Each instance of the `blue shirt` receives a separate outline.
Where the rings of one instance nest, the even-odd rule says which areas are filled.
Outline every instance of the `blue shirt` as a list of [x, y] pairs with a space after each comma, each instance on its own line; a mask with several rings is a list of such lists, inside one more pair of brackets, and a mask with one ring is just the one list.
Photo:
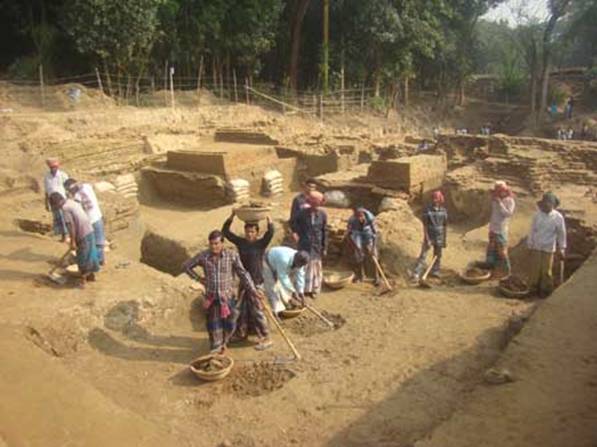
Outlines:
[[[284, 288], [291, 293], [295, 293], [302, 294], [304, 291], [305, 277], [305, 268], [303, 267], [297, 269], [292, 267], [295, 255], [297, 251], [288, 247], [280, 246], [271, 248], [266, 255], [266, 260], [268, 265]], [[292, 275], [294, 278], [294, 284], [291, 278]]]

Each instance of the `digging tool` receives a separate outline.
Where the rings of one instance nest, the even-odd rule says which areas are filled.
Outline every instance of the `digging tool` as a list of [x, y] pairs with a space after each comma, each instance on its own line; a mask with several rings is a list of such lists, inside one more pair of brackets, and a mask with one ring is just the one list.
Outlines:
[[315, 308], [311, 305], [305, 303], [305, 307], [324, 322], [325, 323], [332, 329], [334, 329], [335, 328], [335, 324], [328, 319]]
[[565, 265], [565, 261], [563, 257], [561, 260], [560, 258], [559, 267], [560, 284], [561, 286], [564, 282]]
[[433, 257], [430, 264], [419, 281], [418, 286], [422, 288], [430, 288], [433, 286], [427, 282], [427, 278], [437, 259], [437, 256], [433, 256]]
[[377, 258], [377, 256], [373, 255], [371, 255], [371, 257], [375, 265], [375, 266], [382, 278], [386, 287], [386, 290], [382, 291], [379, 295], [381, 295], [389, 292], [393, 290]]
[[55, 283], [60, 285], [64, 285], [67, 280], [64, 276], [56, 273], [57, 270], [62, 267], [62, 264], [71, 253], [70, 247], [63, 256], [59, 260], [57, 265], [50, 270], [47, 274], [47, 278], [51, 281]]
[[266, 315], [279, 332], [292, 351], [294, 355], [296, 360], [300, 360], [301, 356], [296, 348], [279, 323], [266, 303], [263, 297], [258, 295], [262, 302], [264, 310]]

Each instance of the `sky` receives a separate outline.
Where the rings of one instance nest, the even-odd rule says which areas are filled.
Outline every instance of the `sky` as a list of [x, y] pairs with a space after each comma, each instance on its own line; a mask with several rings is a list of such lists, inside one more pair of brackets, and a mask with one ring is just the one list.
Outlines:
[[515, 26], [521, 20], [517, 19], [522, 11], [523, 16], [534, 19], [544, 19], [548, 16], [547, 4], [547, 0], [507, 0], [483, 16], [484, 19], [493, 21], [506, 20], [511, 26]]

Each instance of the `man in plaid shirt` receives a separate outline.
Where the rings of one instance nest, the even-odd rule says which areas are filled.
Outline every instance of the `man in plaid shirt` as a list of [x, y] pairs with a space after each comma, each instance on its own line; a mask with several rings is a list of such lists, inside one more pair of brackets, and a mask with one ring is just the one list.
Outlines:
[[[209, 336], [211, 353], [224, 352], [230, 337], [234, 331], [238, 314], [236, 307], [236, 290], [234, 278], [235, 273], [239, 278], [245, 290], [254, 295], [257, 293], [255, 286], [249, 274], [243, 266], [238, 253], [223, 247], [223, 236], [221, 232], [216, 230], [211, 232], [209, 236], [209, 248], [186, 261], [183, 265], [184, 271], [193, 279], [201, 282], [205, 287], [205, 298], [203, 306], [207, 314], [207, 329]], [[202, 266], [206, 277], [202, 279], [193, 269], [198, 266]]]

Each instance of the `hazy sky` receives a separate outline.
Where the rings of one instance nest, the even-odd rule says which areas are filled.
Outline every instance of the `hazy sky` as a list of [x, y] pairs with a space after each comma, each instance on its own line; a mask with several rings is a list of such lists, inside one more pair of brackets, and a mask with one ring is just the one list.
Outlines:
[[539, 19], [545, 19], [547, 16], [547, 0], [507, 0], [497, 7], [493, 9], [482, 18], [489, 20], [496, 21], [504, 19], [509, 22], [510, 25], [514, 25], [518, 22], [517, 18], [521, 12], [525, 17]]

